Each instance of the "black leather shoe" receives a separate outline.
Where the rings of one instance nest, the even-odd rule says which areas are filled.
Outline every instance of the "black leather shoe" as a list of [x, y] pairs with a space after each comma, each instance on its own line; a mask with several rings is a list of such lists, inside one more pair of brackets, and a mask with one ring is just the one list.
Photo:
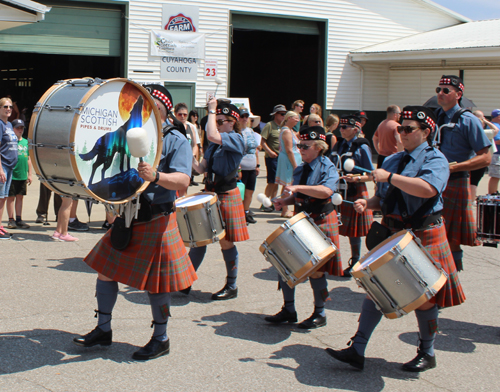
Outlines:
[[403, 364], [402, 369], [406, 371], [415, 372], [420, 372], [425, 371], [429, 369], [435, 368], [437, 365], [435, 356], [431, 356], [419, 350], [417, 356], [411, 361], [407, 363]]
[[189, 286], [188, 288], [180, 290], [178, 291], [186, 295], [190, 295], [189, 294], [191, 290], [192, 286]]
[[348, 263], [348, 267], [343, 271], [343, 277], [346, 278], [350, 278], [352, 277], [351, 272], [351, 270], [353, 266], [352, 259], [349, 259]]
[[258, 222], [253, 218], [254, 217], [248, 214], [246, 214], [246, 222], [249, 223], [254, 224]]
[[321, 327], [326, 325], [327, 321], [326, 316], [322, 316], [318, 314], [314, 313], [310, 316], [310, 317], [299, 324], [297, 326], [298, 328], [303, 329], [312, 329]]
[[365, 357], [358, 354], [354, 347], [352, 346], [342, 350], [334, 350], [330, 348], [324, 349], [328, 354], [334, 358], [342, 362], [347, 363], [352, 366], [358, 369], [363, 370], [364, 367]]
[[145, 360], [154, 359], [164, 355], [168, 354], [170, 349], [170, 340], [162, 341], [157, 340], [156, 338], [152, 337], [150, 341], [143, 347], [137, 351], [131, 357], [136, 360]]
[[97, 327], [87, 334], [82, 336], [77, 337], [73, 339], [73, 343], [79, 346], [86, 347], [91, 347], [97, 345], [106, 346], [110, 346], [112, 343], [112, 330], [106, 332]]
[[226, 284], [223, 289], [213, 294], [212, 295], [212, 300], [226, 300], [234, 298], [236, 298], [238, 293], [238, 289], [237, 288], [233, 289], [229, 288], [227, 284]]
[[297, 313], [295, 312], [291, 312], [284, 308], [282, 308], [280, 312], [279, 311], [276, 315], [270, 316], [266, 316], [264, 320], [273, 323], [282, 323], [286, 322], [291, 323], [296, 323], [298, 319], [297, 318]]

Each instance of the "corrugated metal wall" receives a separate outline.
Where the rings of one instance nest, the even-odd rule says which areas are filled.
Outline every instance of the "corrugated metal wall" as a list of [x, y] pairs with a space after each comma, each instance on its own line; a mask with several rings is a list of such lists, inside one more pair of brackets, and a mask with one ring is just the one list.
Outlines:
[[[292, 18], [308, 18], [328, 21], [328, 41], [326, 89], [326, 109], [351, 109], [360, 107], [360, 71], [346, 61], [348, 52], [351, 50], [420, 32], [444, 27], [456, 24], [456, 20], [419, 2], [410, 0], [381, 0], [377, 1], [359, 0], [305, 1], [258, 0], [239, 2], [228, 0], [193, 0], [173, 3], [200, 6], [200, 22], [199, 31], [206, 33], [206, 58], [218, 59], [218, 70], [221, 78], [226, 79], [228, 74], [229, 24], [230, 10], [255, 14], [278, 15], [288, 15]], [[149, 81], [160, 81], [160, 68], [159, 59], [149, 57], [149, 36], [148, 29], [161, 29], [161, 13], [163, 1], [157, 0], [130, 0], [130, 11], [129, 77], [136, 80]], [[199, 66], [196, 99], [196, 106], [202, 106], [206, 99], [206, 92], [214, 89], [214, 83], [203, 79], [203, 68]], [[219, 93], [224, 94], [225, 84], [219, 88]], [[367, 102], [373, 102], [373, 98], [369, 98]], [[149, 71], [144, 73], [133, 71]], [[362, 109], [369, 110], [368, 106]]]

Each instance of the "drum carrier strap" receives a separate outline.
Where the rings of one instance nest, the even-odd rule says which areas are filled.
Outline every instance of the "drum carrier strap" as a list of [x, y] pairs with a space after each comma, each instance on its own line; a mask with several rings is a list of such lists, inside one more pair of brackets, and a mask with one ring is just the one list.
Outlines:
[[237, 176], [238, 166], [226, 176], [222, 176], [217, 174], [213, 172], [214, 153], [221, 147], [219, 146], [212, 150], [208, 161], [208, 165], [207, 172], [208, 174], [205, 187], [207, 191], [212, 192], [219, 194], [224, 193], [233, 189], [237, 188], [237, 181], [236, 174]]
[[334, 206], [330, 198], [326, 199], [319, 199], [308, 196], [301, 193], [297, 193], [295, 199], [295, 213], [306, 212], [310, 215], [313, 220], [322, 220], [329, 214], [334, 210]]

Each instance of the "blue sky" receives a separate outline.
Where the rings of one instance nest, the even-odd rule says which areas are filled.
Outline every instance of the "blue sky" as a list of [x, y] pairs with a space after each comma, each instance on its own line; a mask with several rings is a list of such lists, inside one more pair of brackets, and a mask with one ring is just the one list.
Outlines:
[[500, 19], [500, 0], [431, 0], [436, 3], [469, 18], [473, 20], [494, 19]]

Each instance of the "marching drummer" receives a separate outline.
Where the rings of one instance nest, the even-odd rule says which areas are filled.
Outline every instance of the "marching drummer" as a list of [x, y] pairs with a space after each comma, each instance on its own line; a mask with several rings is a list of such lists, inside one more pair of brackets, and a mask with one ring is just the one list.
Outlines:
[[[348, 158], [354, 160], [356, 166], [372, 171], [374, 168], [372, 162], [372, 155], [369, 143], [365, 138], [359, 137], [362, 127], [361, 122], [361, 118], [354, 115], [343, 115], [340, 120], [340, 130], [342, 138], [334, 145], [333, 150], [337, 155], [331, 155], [335, 164], [335, 159], [341, 159], [342, 169], [345, 162]], [[350, 271], [353, 265], [359, 261], [361, 249], [361, 237], [366, 236], [373, 221], [373, 215], [370, 210], [366, 210], [360, 213], [354, 210], [352, 203], [341, 203], [340, 210], [343, 224], [339, 227], [340, 235], [349, 237], [351, 249], [351, 258], [348, 266], [344, 271], [344, 277], [351, 277]], [[371, 174], [355, 168], [352, 174], [348, 174], [340, 177], [347, 182], [347, 201], [354, 201], [360, 198], [368, 199], [369, 195], [367, 189], [366, 182], [372, 180]], [[350, 153], [348, 157], [345, 153]]]
[[[222, 289], [212, 295], [212, 300], [225, 300], [236, 298], [238, 291], [236, 283], [238, 270], [238, 252], [234, 242], [249, 240], [244, 210], [240, 192], [237, 186], [237, 172], [242, 158], [245, 152], [245, 146], [243, 138], [240, 132], [240, 125], [239, 121], [240, 113], [235, 105], [225, 102], [219, 102], [213, 97], [208, 103], [208, 118], [206, 128], [208, 139], [211, 143], [208, 148], [201, 163], [193, 160], [193, 166], [198, 173], [202, 174], [206, 172], [207, 176], [205, 184], [205, 191], [217, 193], [220, 203], [222, 217], [225, 223], [225, 237], [220, 240], [220, 244], [227, 271], [226, 283]], [[196, 271], [203, 261], [206, 251], [206, 246], [191, 248], [189, 254], [193, 265]], [[190, 288], [181, 291], [185, 294], [189, 294]]]
[[[295, 215], [303, 211], [307, 212], [327, 237], [328, 236], [339, 250], [339, 238], [337, 214], [331, 201], [331, 196], [337, 188], [339, 177], [335, 167], [329, 159], [322, 155], [330, 149], [325, 141], [326, 137], [324, 128], [319, 126], [310, 127], [301, 128], [299, 136], [301, 141], [297, 146], [300, 150], [303, 163], [294, 170], [293, 179], [293, 185], [284, 187], [284, 194], [289, 192], [290, 196], [277, 199], [274, 203], [276, 210], [280, 210], [285, 205], [295, 205]], [[329, 296], [325, 272], [331, 275], [342, 276], [342, 268], [340, 254], [337, 250], [335, 256], [309, 277], [310, 282], [314, 295], [314, 310], [311, 316], [297, 326], [302, 329], [312, 329], [326, 325], [325, 302]], [[279, 275], [279, 286], [283, 294], [284, 304], [280, 312], [275, 315], [265, 317], [265, 320], [271, 323], [297, 322], [297, 314], [295, 308], [295, 288], [290, 288]]]
[[96, 345], [107, 346], [112, 345], [111, 315], [117, 298], [119, 282], [148, 292], [153, 318], [154, 331], [150, 341], [143, 347], [133, 354], [132, 359], [149, 360], [169, 353], [170, 341], [167, 335], [167, 324], [170, 314], [170, 293], [189, 287], [197, 278], [179, 233], [174, 210], [175, 191], [186, 188], [190, 183], [192, 154], [188, 140], [175, 128], [166, 126], [167, 115], [172, 106], [171, 96], [166, 88], [160, 85], [146, 85], [145, 87], [151, 94], [161, 114], [161, 118], [165, 127], [162, 151], [162, 158], [156, 171], [146, 162], [139, 163], [138, 170], [140, 177], [151, 183], [144, 191], [145, 197], [139, 211], [139, 219], [132, 224], [133, 235], [123, 224], [119, 227], [120, 219], [116, 219], [112, 229], [108, 231], [84, 260], [91, 267], [97, 271], [96, 295], [98, 307], [96, 311], [97, 327], [88, 334], [74, 338], [73, 342], [78, 346], [91, 347]]
[[[382, 224], [390, 229], [392, 233], [405, 229], [411, 229], [420, 240], [427, 251], [442, 267], [449, 277], [444, 287], [430, 300], [415, 310], [419, 331], [420, 342], [416, 357], [402, 366], [405, 371], [420, 372], [436, 367], [436, 360], [434, 352], [434, 342], [438, 328], [438, 309], [461, 304], [465, 299], [446, 235], [446, 231], [441, 215], [443, 204], [442, 194], [446, 186], [449, 175], [448, 161], [442, 153], [429, 145], [430, 135], [435, 128], [436, 118], [431, 109], [421, 106], [408, 106], [403, 109], [402, 117], [403, 123], [398, 128], [405, 151], [393, 155], [385, 159], [381, 169], [374, 170], [373, 174], [378, 186], [375, 196], [368, 200], [358, 199], [354, 204], [354, 208], [361, 213], [367, 209], [382, 210], [383, 217]], [[352, 338], [348, 348], [341, 350], [326, 349], [327, 353], [338, 360], [360, 369], [364, 367], [366, 345], [383, 315], [371, 299], [366, 298], [363, 303], [357, 332]]]

